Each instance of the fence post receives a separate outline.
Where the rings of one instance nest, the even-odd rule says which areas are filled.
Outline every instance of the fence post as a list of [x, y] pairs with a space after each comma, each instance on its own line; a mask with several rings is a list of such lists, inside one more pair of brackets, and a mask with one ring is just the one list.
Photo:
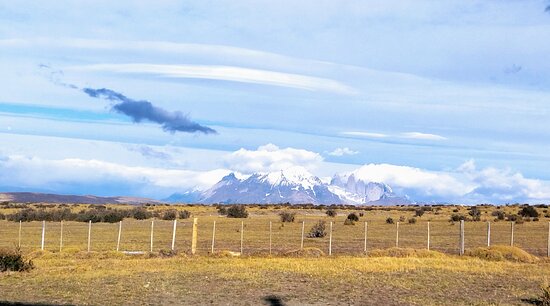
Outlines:
[[464, 220], [461, 220], [460, 223], [460, 233], [459, 250], [459, 255], [464, 255]]
[[19, 227], [18, 242], [18, 247], [21, 248], [21, 234], [22, 226], [22, 222], [20, 219], [19, 223]]
[[399, 222], [397, 222], [396, 225], [396, 246], [398, 249], [399, 245]]
[[153, 218], [151, 223], [150, 240], [150, 251], [152, 254], [153, 250], [154, 233], [154, 218]]
[[121, 238], [122, 222], [123, 221], [119, 221], [119, 228], [117, 242], [116, 251], [118, 252], [119, 250]]
[[489, 220], [487, 223], [487, 247], [490, 247], [491, 241], [491, 224]]
[[63, 251], [62, 250], [63, 244], [63, 220], [61, 220], [60, 223], [60, 239], [59, 252]]
[[191, 254], [196, 254], [197, 240], [198, 221], [198, 218], [194, 218], [193, 222], [192, 235]]
[[88, 245], [87, 252], [90, 252], [91, 246], [91, 227], [92, 223], [90, 219], [89, 221], [88, 234]]
[[548, 235], [547, 250], [547, 257], [550, 257], [550, 222], [548, 222]]
[[510, 246], [513, 246], [514, 244], [514, 226], [515, 222], [513, 221], [511, 221], [511, 231], [510, 242]]
[[332, 233], [333, 223], [331, 220], [330, 224], [329, 239], [329, 256], [332, 255]]
[[216, 221], [213, 221], [212, 239], [211, 248], [211, 254], [214, 254], [215, 236], [216, 228]]
[[304, 235], [305, 225], [305, 221], [302, 221], [301, 239], [301, 245], [300, 249], [303, 250], [304, 246]]
[[176, 234], [177, 222], [177, 217], [175, 220], [174, 218], [173, 227], [172, 239], [171, 250], [174, 251], [175, 249]]
[[366, 255], [367, 251], [367, 235], [368, 225], [366, 220], [364, 223], [364, 252]]
[[269, 253], [271, 256], [272, 252], [272, 221], [270, 221], [269, 226]]
[[44, 250], [45, 236], [45, 221], [43, 221], [42, 224], [42, 231], [41, 244], [41, 248], [42, 252]]
[[430, 223], [428, 220], [427, 225], [427, 250], [430, 250]]
[[244, 221], [242, 221], [241, 224], [241, 232], [240, 249], [240, 253], [242, 257], [243, 254], [243, 247], [244, 231]]

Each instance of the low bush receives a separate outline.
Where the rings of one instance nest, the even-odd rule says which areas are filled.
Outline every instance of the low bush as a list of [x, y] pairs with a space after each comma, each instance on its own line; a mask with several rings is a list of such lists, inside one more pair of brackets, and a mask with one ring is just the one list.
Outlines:
[[282, 212], [279, 213], [279, 214], [281, 222], [294, 222], [296, 213], [292, 212], [284, 211]]
[[504, 212], [500, 210], [497, 210], [492, 212], [492, 216], [495, 216], [497, 220], [504, 220], [506, 216]]
[[179, 218], [182, 219], [186, 219], [190, 218], [191, 214], [188, 210], [181, 210], [183, 211], [179, 211]]
[[417, 219], [413, 217], [414, 218], [409, 218], [408, 221], [409, 224], [415, 224], [417, 221]]
[[347, 220], [349, 220], [355, 222], [359, 221], [359, 217], [358, 215], [354, 213], [350, 213], [349, 215], [348, 213]]
[[480, 221], [481, 219], [481, 212], [476, 206], [472, 206], [474, 207], [471, 207], [468, 213], [471, 217], [471, 220], [474, 221]]
[[344, 225], [355, 225], [355, 221], [354, 221], [350, 219], [346, 219], [344, 222]]
[[130, 216], [138, 220], [143, 220], [148, 219], [152, 217], [152, 213], [148, 211], [145, 208], [141, 207], [136, 207], [138, 208], [133, 208], [129, 213]]
[[175, 209], [171, 209], [163, 212], [162, 216], [162, 220], [175, 220], [177, 218], [178, 214], [176, 210]]
[[452, 214], [450, 218], [451, 223], [452, 222], [456, 222], [464, 220], [466, 220], [466, 217], [464, 215], [458, 214]]
[[227, 217], [232, 218], [246, 218], [248, 217], [248, 213], [245, 206], [243, 205], [234, 205], [227, 209]]
[[218, 214], [223, 215], [227, 215], [227, 208], [225, 206], [221, 206], [221, 205], [217, 207]]
[[406, 220], [405, 216], [400, 216], [399, 221], [400, 222], [405, 222]]
[[422, 217], [424, 214], [425, 213], [424, 209], [419, 209], [415, 210], [415, 216], [418, 217]]
[[394, 224], [394, 222], [393, 218], [389, 217], [386, 219], [386, 223], [389, 224]]
[[523, 217], [532, 218], [539, 217], [539, 214], [535, 208], [536, 207], [530, 206], [525, 206], [527, 207], [523, 207], [518, 213], [519, 215]]
[[325, 221], [318, 221], [310, 230], [308, 234], [308, 237], [311, 238], [321, 238], [326, 236], [327, 234], [326, 229], [326, 225]]
[[25, 259], [19, 249], [7, 250], [9, 249], [0, 249], [0, 272], [10, 271], [14, 271], [19, 272], [28, 271], [34, 268], [32, 261]]
[[335, 209], [328, 209], [326, 212], [327, 216], [332, 217], [336, 217], [337, 215], [337, 213]]
[[541, 306], [550, 306], [550, 285], [546, 279], [540, 286], [541, 292], [542, 290], [539, 300]]

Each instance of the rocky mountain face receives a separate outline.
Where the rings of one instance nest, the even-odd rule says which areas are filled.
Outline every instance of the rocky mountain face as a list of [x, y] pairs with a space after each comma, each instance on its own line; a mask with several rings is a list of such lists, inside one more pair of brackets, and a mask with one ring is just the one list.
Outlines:
[[394, 195], [390, 187], [384, 183], [366, 182], [352, 175], [335, 175], [329, 184], [325, 183], [302, 167], [294, 167], [280, 171], [265, 173], [256, 173], [246, 178], [237, 178], [232, 172], [210, 188], [202, 192], [192, 191], [181, 194], [175, 194], [165, 200], [171, 202], [193, 202], [209, 204], [214, 203], [232, 204], [236, 203], [247, 204], [255, 203], [262, 204], [284, 203], [301, 204], [309, 203], [316, 204], [367, 204], [380, 205], [401, 204], [408, 203], [407, 199]]

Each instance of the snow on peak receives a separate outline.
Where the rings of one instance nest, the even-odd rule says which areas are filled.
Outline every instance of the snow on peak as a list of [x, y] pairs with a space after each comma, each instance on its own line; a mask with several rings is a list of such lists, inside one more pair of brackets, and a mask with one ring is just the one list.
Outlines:
[[265, 174], [259, 177], [259, 180], [263, 182], [267, 182], [273, 186], [281, 185], [292, 186], [300, 186], [306, 189], [312, 189], [316, 185], [321, 185], [322, 183], [319, 178], [316, 177], [303, 167], [297, 166], [293, 166], [295, 167], [288, 168], [284, 170], [276, 171]]

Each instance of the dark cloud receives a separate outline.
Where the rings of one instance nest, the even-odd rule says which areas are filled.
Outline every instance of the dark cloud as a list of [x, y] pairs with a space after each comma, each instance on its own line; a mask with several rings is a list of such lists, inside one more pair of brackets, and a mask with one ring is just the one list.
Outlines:
[[132, 118], [133, 121], [138, 123], [146, 120], [158, 123], [162, 125], [163, 130], [173, 133], [176, 132], [186, 132], [191, 133], [200, 132], [206, 134], [213, 134], [218, 133], [213, 129], [199, 124], [190, 120], [188, 116], [178, 111], [171, 112], [155, 106], [150, 101], [139, 101], [128, 98], [122, 94], [106, 88], [97, 89], [85, 88], [81, 90], [91, 97], [107, 99], [118, 103], [112, 105], [112, 110], [126, 115]]
[[550, 5], [549, 5], [545, 8], [545, 12], [550, 13]]

